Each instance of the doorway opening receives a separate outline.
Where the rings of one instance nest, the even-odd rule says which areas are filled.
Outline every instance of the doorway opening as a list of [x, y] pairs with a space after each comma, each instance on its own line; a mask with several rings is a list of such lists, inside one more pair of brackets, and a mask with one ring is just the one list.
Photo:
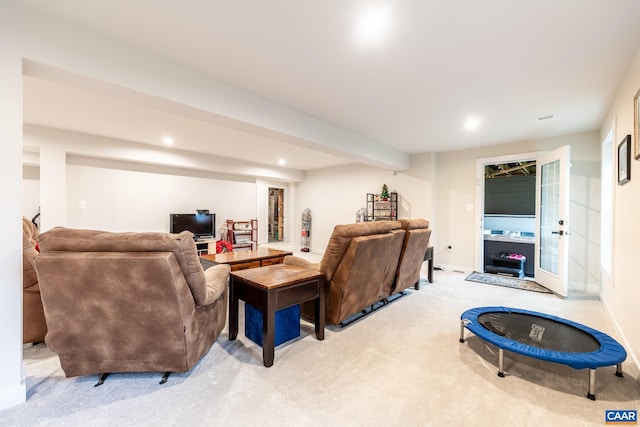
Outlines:
[[537, 153], [524, 153], [520, 154], [478, 159], [477, 164], [477, 204], [480, 212], [477, 239], [476, 271], [530, 279], [535, 276], [536, 198]]
[[284, 240], [284, 189], [269, 187], [268, 190], [269, 194], [268, 223], [268, 242], [279, 242]]
[[536, 160], [517, 160], [507, 162], [489, 163], [484, 165], [484, 225], [483, 232], [484, 272], [506, 275], [521, 278], [534, 276], [536, 212], [535, 206], [536, 194]]
[[[570, 156], [570, 146], [566, 145], [548, 152], [532, 153], [481, 159], [476, 160], [476, 175], [477, 179], [476, 206], [481, 206], [477, 221], [476, 242], [476, 271], [487, 271], [486, 257], [495, 256], [498, 248], [486, 248], [485, 242], [517, 239], [523, 244], [525, 239], [532, 239], [531, 265], [534, 267], [532, 276], [536, 282], [562, 297], [566, 297], [568, 293], [568, 258], [569, 228], [567, 220], [569, 216]], [[525, 212], [512, 209], [505, 215], [501, 215], [494, 220], [485, 208], [486, 201], [485, 175], [487, 165], [502, 165], [514, 163], [519, 167], [530, 162], [536, 162], [534, 212]], [[533, 231], [514, 228], [521, 226], [520, 218], [535, 224]], [[515, 192], [511, 191], [506, 204], [514, 204]], [[512, 252], [511, 249], [496, 254]]]

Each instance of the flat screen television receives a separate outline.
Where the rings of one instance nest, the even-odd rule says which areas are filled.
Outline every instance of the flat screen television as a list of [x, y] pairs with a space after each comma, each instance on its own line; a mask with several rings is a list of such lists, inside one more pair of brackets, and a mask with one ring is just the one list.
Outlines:
[[215, 214], [203, 214], [193, 213], [191, 214], [170, 214], [170, 233], [179, 233], [186, 230], [192, 232], [196, 239], [209, 238], [215, 238]]

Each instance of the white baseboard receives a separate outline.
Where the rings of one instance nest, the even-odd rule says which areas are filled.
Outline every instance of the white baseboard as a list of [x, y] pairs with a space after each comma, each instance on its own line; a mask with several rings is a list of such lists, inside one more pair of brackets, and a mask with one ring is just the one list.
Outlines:
[[[623, 332], [620, 326], [612, 312], [610, 307], [607, 302], [606, 298], [601, 295], [600, 300], [604, 308], [605, 313], [613, 324], [615, 329], [622, 338], [623, 346], [627, 352], [628, 357], [627, 360], [628, 362], [630, 358], [633, 364], [634, 363], [636, 372], [640, 372], [640, 362], [637, 355], [633, 352], [632, 348], [629, 343], [629, 341]], [[636, 380], [640, 382], [640, 375]]]
[[590, 284], [574, 282], [570, 282], [568, 285], [569, 290], [583, 292], [589, 294], [600, 296], [601, 289], [599, 284]]
[[438, 267], [442, 269], [442, 271], [452, 272], [457, 273], [469, 275], [470, 274], [475, 270], [469, 267], [458, 266], [445, 264], [435, 264], [435, 267]]

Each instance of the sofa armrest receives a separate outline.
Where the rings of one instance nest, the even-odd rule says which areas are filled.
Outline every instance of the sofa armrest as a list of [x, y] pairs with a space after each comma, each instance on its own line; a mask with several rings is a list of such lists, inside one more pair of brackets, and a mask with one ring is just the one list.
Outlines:
[[284, 257], [283, 263], [286, 265], [290, 265], [305, 268], [316, 270], [319, 270], [320, 263], [313, 263], [303, 258], [291, 255], [289, 255]]
[[202, 304], [203, 305], [208, 305], [216, 301], [224, 292], [227, 288], [229, 276], [231, 270], [229, 265], [225, 264], [220, 264], [210, 267], [204, 272], [206, 280], [206, 297]]

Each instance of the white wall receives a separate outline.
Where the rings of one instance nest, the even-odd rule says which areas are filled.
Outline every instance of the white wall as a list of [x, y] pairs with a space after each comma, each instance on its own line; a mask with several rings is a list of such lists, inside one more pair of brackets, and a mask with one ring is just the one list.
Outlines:
[[[569, 227], [571, 231], [569, 273], [570, 288], [598, 292], [600, 287], [598, 269], [599, 262], [600, 216], [600, 158], [599, 137], [597, 131], [560, 137], [517, 142], [461, 151], [441, 153], [436, 154], [436, 175], [434, 203], [435, 214], [438, 219], [438, 227], [434, 227], [434, 241], [438, 264], [443, 264], [466, 270], [472, 270], [479, 245], [475, 240], [477, 219], [482, 216], [481, 207], [475, 205], [477, 188], [479, 184], [476, 180], [476, 160], [481, 158], [552, 150], [565, 145], [571, 145], [571, 157], [570, 210]], [[440, 249], [452, 245], [453, 251], [444, 251]]]
[[24, 166], [23, 169], [22, 195], [23, 199], [23, 205], [22, 212], [24, 216], [30, 219], [34, 217], [39, 212], [40, 202], [40, 186], [39, 167], [35, 166]]
[[[218, 230], [226, 219], [244, 220], [256, 217], [255, 205], [256, 197], [256, 183], [236, 182], [194, 177], [77, 165], [67, 165], [66, 199], [67, 227], [84, 228], [112, 231], [148, 231], [169, 232], [169, 213], [194, 213], [198, 209], [207, 209], [216, 214], [216, 236], [219, 237]], [[80, 207], [80, 203], [87, 207]]]
[[[432, 221], [432, 162], [432, 155], [427, 153], [411, 156], [409, 169], [393, 174], [388, 170], [364, 165], [356, 164], [310, 171], [306, 172], [304, 181], [295, 185], [296, 198], [295, 205], [295, 230], [301, 230], [301, 212], [308, 207], [312, 213], [311, 246], [313, 252], [323, 252], [335, 225], [355, 222], [357, 210], [366, 206], [366, 193], [379, 193], [383, 184], [387, 184], [390, 191], [399, 192], [398, 218], [424, 218]], [[432, 223], [432, 229], [436, 225]]]
[[[613, 269], [612, 280], [603, 280], [602, 297], [614, 321], [623, 335], [627, 351], [638, 366], [640, 354], [640, 337], [638, 330], [640, 315], [637, 305], [640, 300], [640, 286], [638, 279], [638, 260], [640, 236], [640, 228], [638, 217], [640, 210], [640, 163], [632, 157], [630, 171], [631, 181], [622, 186], [615, 185], [615, 199], [613, 241]], [[635, 57], [631, 66], [608, 113], [601, 130], [601, 139], [604, 140], [612, 122], [616, 122], [616, 133], [614, 140], [615, 159], [617, 159], [617, 146], [626, 134], [634, 135], [633, 100], [636, 93], [640, 88], [640, 49]], [[617, 168], [612, 175], [617, 183]], [[614, 163], [615, 169], [618, 163]]]
[[21, 278], [22, 266], [22, 195], [22, 71], [21, 56], [7, 41], [0, 25], [0, 95], [0, 144], [2, 148], [0, 159], [0, 198], [2, 205], [0, 212], [0, 295], [0, 411], [11, 406], [24, 402], [26, 398], [26, 384], [24, 380], [22, 360], [22, 282]]

